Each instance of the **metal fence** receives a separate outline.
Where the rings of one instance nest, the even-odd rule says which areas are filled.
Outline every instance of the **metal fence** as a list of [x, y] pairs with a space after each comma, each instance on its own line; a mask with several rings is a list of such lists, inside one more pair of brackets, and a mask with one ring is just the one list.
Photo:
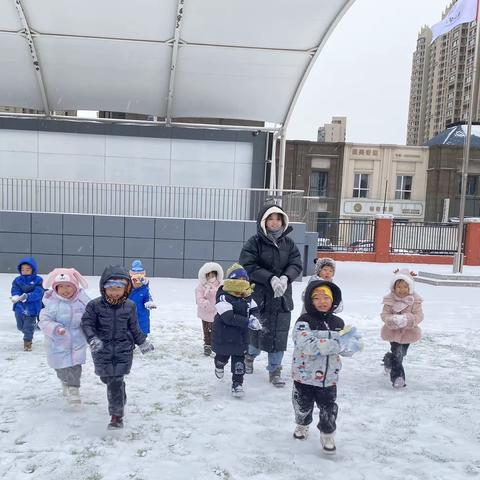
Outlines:
[[341, 251], [364, 252], [374, 252], [375, 220], [369, 220], [333, 219], [317, 219], [317, 230], [319, 234], [318, 247], [318, 251]]
[[259, 209], [266, 204], [281, 204], [290, 217], [291, 221], [301, 221], [305, 216], [306, 203], [302, 191], [294, 190], [243, 189], [163, 186], [88, 182], [29, 179], [0, 178], [0, 211], [18, 211], [130, 216], [162, 217], [225, 220], [255, 220]]
[[400, 222], [394, 222], [392, 228], [391, 251], [393, 253], [428, 254], [452, 254], [456, 252], [458, 239], [458, 225], [449, 223], [435, 223], [413, 222], [408, 223]]

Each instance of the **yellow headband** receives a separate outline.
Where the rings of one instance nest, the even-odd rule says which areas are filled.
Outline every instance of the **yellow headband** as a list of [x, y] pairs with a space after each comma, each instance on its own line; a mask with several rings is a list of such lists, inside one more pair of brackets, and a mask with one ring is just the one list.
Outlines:
[[311, 295], [312, 300], [313, 299], [321, 293], [322, 293], [330, 298], [332, 301], [333, 303], [333, 295], [331, 290], [329, 286], [325, 285], [324, 285], [314, 289]]

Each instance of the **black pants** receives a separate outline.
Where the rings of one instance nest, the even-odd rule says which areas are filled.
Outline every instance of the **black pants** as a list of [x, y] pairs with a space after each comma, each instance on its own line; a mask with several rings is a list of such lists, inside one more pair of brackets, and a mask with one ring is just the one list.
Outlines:
[[124, 378], [123, 376], [112, 376], [108, 377], [100, 377], [100, 379], [103, 383], [107, 385], [107, 394], [109, 414], [121, 417], [125, 416], [124, 415], [124, 407], [127, 401]]
[[322, 433], [333, 433], [336, 429], [336, 420], [338, 412], [338, 406], [335, 402], [337, 395], [337, 390], [336, 385], [324, 388], [305, 384], [294, 381], [292, 395], [292, 402], [295, 414], [295, 420], [298, 425], [309, 425], [313, 420], [312, 416], [315, 403], [319, 409], [319, 422], [317, 426]]
[[211, 340], [212, 332], [213, 322], [209, 322], [202, 320], [202, 324], [204, 340], [204, 345], [208, 345], [211, 346]]
[[[232, 380], [233, 385], [242, 385], [245, 372], [245, 355], [231, 355], [231, 364]], [[216, 354], [214, 360], [216, 368], [222, 368], [229, 362], [230, 356], [228, 355], [222, 355]]]
[[390, 376], [392, 383], [398, 378], [401, 377], [405, 380], [405, 374], [403, 366], [403, 359], [406, 355], [410, 344], [400, 344], [396, 342], [391, 342], [391, 352], [386, 353], [384, 357], [384, 366], [391, 369]]

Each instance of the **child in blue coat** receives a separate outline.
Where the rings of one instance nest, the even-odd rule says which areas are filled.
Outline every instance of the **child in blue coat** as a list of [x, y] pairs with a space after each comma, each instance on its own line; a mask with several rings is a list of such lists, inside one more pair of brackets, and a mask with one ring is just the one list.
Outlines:
[[24, 257], [18, 264], [17, 269], [20, 275], [16, 277], [12, 283], [11, 294], [10, 298], [13, 304], [13, 310], [15, 314], [17, 329], [23, 333], [24, 347], [24, 351], [31, 351], [33, 336], [37, 318], [42, 308], [42, 300], [44, 292], [42, 285], [42, 278], [37, 275], [37, 265], [35, 261], [32, 257]]
[[151, 296], [145, 270], [142, 264], [141, 260], [134, 260], [132, 263], [131, 268], [129, 272], [131, 280], [132, 280], [133, 288], [128, 298], [135, 303], [137, 310], [137, 314], [139, 325], [144, 334], [150, 334], [150, 310], [157, 308]]

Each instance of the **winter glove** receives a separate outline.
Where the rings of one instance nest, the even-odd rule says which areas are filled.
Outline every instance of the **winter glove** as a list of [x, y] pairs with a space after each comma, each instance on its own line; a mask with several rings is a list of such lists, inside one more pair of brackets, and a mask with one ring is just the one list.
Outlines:
[[361, 340], [362, 337], [355, 327], [350, 326], [346, 326], [340, 333], [339, 340], [341, 351], [340, 353], [345, 356], [351, 356], [355, 353], [363, 350], [363, 343]]
[[146, 340], [141, 344], [140, 343], [139, 348], [142, 354], [145, 354], [154, 350], [154, 345], [150, 342], [147, 340]]
[[90, 347], [92, 353], [96, 353], [100, 352], [103, 348], [103, 341], [96, 336], [95, 336], [91, 338], [88, 343]]
[[155, 309], [157, 308], [156, 304], [152, 301], [147, 301], [144, 305], [148, 310]]
[[15, 295], [10, 297], [11, 300], [14, 304], [18, 302], [23, 302], [27, 300], [27, 296], [24, 292], [22, 295]]
[[279, 280], [281, 280], [280, 281], [283, 291], [282, 295], [285, 293], [288, 287], [288, 278], [286, 275], [282, 275]]
[[57, 326], [55, 329], [55, 334], [61, 336], [65, 335], [66, 330], [65, 329], [65, 328], [61, 326]]
[[283, 287], [281, 281], [278, 277], [274, 276], [273, 276], [270, 281], [271, 286], [274, 294], [274, 298], [276, 298], [281, 297], [284, 293]]
[[392, 321], [398, 328], [402, 328], [406, 326], [408, 321], [406, 315], [400, 314], [396, 314], [392, 316]]
[[248, 324], [248, 328], [252, 330], [262, 330], [262, 326], [258, 318], [253, 315], [250, 315]]

